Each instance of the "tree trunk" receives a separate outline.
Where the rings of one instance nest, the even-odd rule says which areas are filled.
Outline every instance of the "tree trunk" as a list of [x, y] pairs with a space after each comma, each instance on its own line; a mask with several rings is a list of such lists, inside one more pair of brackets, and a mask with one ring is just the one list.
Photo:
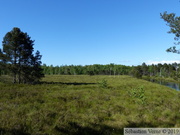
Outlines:
[[14, 72], [13, 83], [16, 83], [16, 67], [17, 69], [16, 62], [17, 61], [16, 58], [17, 60], [16, 55], [16, 50], [13, 52], [15, 53], [14, 57], [14, 61], [13, 66], [14, 70], [13, 68]]
[[14, 71], [13, 75], [14, 73], [13, 78], [13, 83], [16, 83], [16, 73]]

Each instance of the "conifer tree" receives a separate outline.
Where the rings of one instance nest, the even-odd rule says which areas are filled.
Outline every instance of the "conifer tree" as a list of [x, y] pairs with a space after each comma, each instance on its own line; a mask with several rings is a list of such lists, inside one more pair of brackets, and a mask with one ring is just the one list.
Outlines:
[[28, 34], [23, 32], [18, 28], [13, 28], [13, 30], [7, 33], [3, 39], [3, 51], [0, 52], [0, 60], [4, 62], [4, 64], [8, 70], [9, 70], [13, 77], [13, 82], [16, 83], [33, 83], [39, 81], [43, 76], [41, 67], [41, 56], [39, 50], [35, 55], [33, 54], [34, 48], [34, 41], [32, 40], [31, 39]]
[[164, 19], [165, 22], [167, 22], [167, 24], [170, 28], [171, 29], [167, 32], [170, 33], [171, 33], [175, 35], [174, 40], [178, 42], [175, 43], [175, 46], [173, 46], [167, 49], [167, 52], [171, 52], [180, 54], [180, 49], [178, 49], [177, 50], [176, 45], [179, 45], [180, 44], [179, 39], [180, 41], [180, 18], [178, 15], [177, 17], [175, 13], [172, 13], [168, 14], [167, 12], [163, 12], [165, 13], [161, 14], [161, 18]]

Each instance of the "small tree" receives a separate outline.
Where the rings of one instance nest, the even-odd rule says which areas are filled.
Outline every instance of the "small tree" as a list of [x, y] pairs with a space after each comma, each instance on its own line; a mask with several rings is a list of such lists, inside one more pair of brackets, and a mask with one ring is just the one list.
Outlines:
[[147, 67], [146, 63], [143, 62], [141, 68], [144, 76], [145, 76], [149, 75], [148, 70], [148, 65]]
[[40, 61], [42, 56], [41, 56], [39, 51], [37, 51], [35, 55], [33, 54], [34, 48], [33, 49], [34, 43], [33, 39], [32, 41], [28, 34], [23, 32], [18, 28], [13, 28], [13, 30], [7, 33], [4, 38], [2, 44], [3, 42], [3, 53], [1, 50], [0, 55], [0, 60], [3, 61], [3, 62], [6, 67], [11, 73], [13, 76], [13, 82], [16, 83], [33, 83], [38, 81], [44, 76], [42, 72], [41, 65], [41, 61]]
[[131, 71], [132, 76], [137, 78], [140, 79], [142, 78], [143, 72], [141, 66], [135, 66], [137, 67], [133, 67]]

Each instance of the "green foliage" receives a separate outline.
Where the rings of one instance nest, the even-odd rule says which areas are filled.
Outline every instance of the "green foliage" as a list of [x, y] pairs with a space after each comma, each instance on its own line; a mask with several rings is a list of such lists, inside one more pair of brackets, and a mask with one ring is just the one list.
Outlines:
[[90, 65], [80, 66], [82, 65], [75, 65], [55, 66], [55, 67], [51, 65], [49, 66], [48, 67], [45, 63], [42, 67], [44, 69], [43, 72], [44, 74], [49, 75], [60, 75], [58, 74], [65, 75], [91, 75], [89, 76], [96, 75], [128, 75], [131, 68], [130, 66], [118, 65], [114, 64], [102, 65], [98, 64]]
[[91, 75], [89, 76], [95, 75], [93, 71], [87, 71], [87, 75]]
[[[180, 42], [178, 42], [180, 38], [180, 17], [177, 17], [175, 13], [172, 13], [168, 14], [167, 12], [163, 12], [165, 13], [161, 14], [161, 18], [164, 19], [165, 22], [167, 22], [167, 24], [170, 28], [170, 31], [167, 33], [171, 33], [175, 35], [174, 40], [178, 41], [177, 42], [177, 43], [174, 44], [176, 45], [180, 44]], [[180, 50], [175, 47], [177, 46], [172, 46], [174, 47], [169, 47], [171, 48], [167, 49], [167, 52], [171, 52], [180, 54]]]
[[139, 87], [136, 88], [132, 89], [131, 88], [130, 94], [129, 92], [130, 97], [139, 99], [142, 104], [146, 104], [146, 101], [147, 97], [145, 95], [145, 91], [143, 87], [143, 86]]
[[44, 76], [42, 72], [41, 65], [41, 56], [39, 51], [36, 52], [35, 55], [33, 54], [34, 48], [34, 41], [32, 40], [31, 39], [28, 34], [23, 32], [18, 28], [13, 28], [13, 30], [9, 32], [4, 36], [3, 41], [3, 53], [0, 49], [0, 64], [4, 66], [10, 72], [13, 77], [13, 82], [16, 83], [33, 83], [38, 81]]
[[[52, 66], [54, 65], [48, 66], [45, 64], [42, 65], [41, 68], [39, 68], [42, 74], [42, 72], [47, 75], [91, 75], [89, 76], [98, 75], [109, 75], [113, 76], [118, 75], [130, 75], [132, 76], [140, 79], [145, 76], [153, 77], [170, 78], [175, 78], [173, 79], [178, 80], [180, 79], [179, 75], [180, 71], [180, 64], [176, 63], [168, 64], [167, 63], [161, 64], [160, 63], [156, 65], [152, 64], [153, 65], [147, 65], [146, 63], [142, 63], [142, 65], [129, 67], [131, 66], [115, 65], [116, 64], [102, 65], [97, 64], [91, 65], [82, 66], [80, 65], [72, 65], [66, 66], [68, 65], [62, 66]], [[5, 67], [0, 70], [2, 75], [8, 75], [10, 74]], [[41, 73], [36, 75], [40, 75], [41, 77]], [[4, 66], [0, 66], [0, 67], [4, 67]]]
[[108, 84], [106, 79], [103, 79], [99, 82], [99, 86], [102, 88], [108, 88]]
[[141, 79], [143, 74], [142, 67], [140, 66], [136, 66], [138, 67], [134, 67], [131, 71], [132, 76], [135, 77], [139, 79]]
[[[180, 108], [180, 103], [179, 92], [174, 90], [174, 91], [167, 87], [152, 83], [139, 79], [133, 78], [129, 76], [98, 76], [72, 75], [74, 76], [66, 75], [47, 75], [43, 80], [42, 84], [33, 85], [21, 84], [14, 84], [0, 83], [0, 119], [1, 117], [0, 126], [0, 133], [4, 135], [19, 134], [37, 134], [41, 135], [48, 134], [76, 134], [97, 135], [101, 134], [105, 135], [110, 134], [116, 135], [123, 134], [123, 127], [180, 127], [180, 116], [179, 112]], [[107, 81], [109, 86], [115, 88], [112, 90], [99, 88], [99, 80], [103, 80], [103, 79]], [[143, 85], [145, 87], [138, 87]]]
[[148, 76], [149, 74], [148, 65], [147, 67], [146, 63], [142, 63], [141, 67], [142, 71], [142, 75], [144, 76]]

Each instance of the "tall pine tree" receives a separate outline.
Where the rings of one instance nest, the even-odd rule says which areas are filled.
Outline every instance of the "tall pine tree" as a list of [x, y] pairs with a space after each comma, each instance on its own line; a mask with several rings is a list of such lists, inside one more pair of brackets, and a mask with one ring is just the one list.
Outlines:
[[16, 83], [34, 83], [38, 81], [44, 76], [42, 72], [41, 65], [41, 56], [39, 50], [35, 55], [33, 54], [34, 48], [34, 41], [32, 40], [31, 39], [28, 34], [23, 32], [18, 28], [13, 28], [13, 30], [7, 33], [3, 39], [3, 51], [0, 52], [0, 58], [3, 62], [7, 69], [9, 70], [13, 77], [13, 82]]

